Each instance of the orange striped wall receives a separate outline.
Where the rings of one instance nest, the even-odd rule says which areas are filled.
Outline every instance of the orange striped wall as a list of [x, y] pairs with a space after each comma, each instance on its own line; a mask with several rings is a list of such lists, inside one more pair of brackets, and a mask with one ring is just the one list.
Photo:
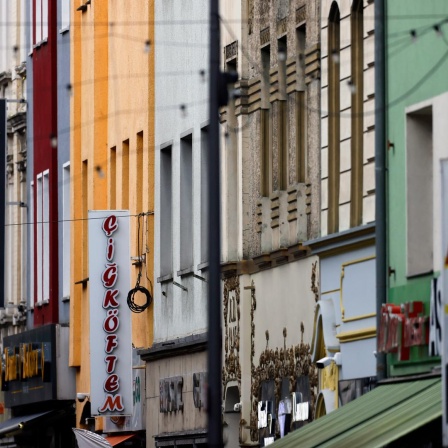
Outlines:
[[[71, 123], [72, 210], [73, 215], [71, 251], [72, 270], [70, 334], [70, 365], [77, 368], [77, 391], [90, 392], [89, 315], [89, 296], [88, 281], [82, 282], [88, 275], [87, 221], [81, 220], [87, 217], [87, 211], [95, 209], [129, 209], [131, 214], [131, 256], [137, 256], [138, 248], [136, 214], [154, 211], [154, 66], [153, 51], [145, 52], [147, 40], [153, 42], [153, 1], [135, 0], [131, 2], [117, 2], [111, 0], [103, 2], [91, 2], [86, 12], [76, 11], [81, 2], [72, 2], [71, 51], [71, 78], [72, 82]], [[153, 246], [154, 232], [153, 215], [149, 215], [144, 222], [140, 242], [146, 257], [140, 284], [149, 288], [153, 280]], [[132, 315], [133, 333], [133, 342], [136, 347], [149, 347], [153, 342], [153, 315], [152, 306], [142, 313]], [[138, 271], [138, 266], [131, 266], [131, 289], [135, 283]], [[77, 425], [83, 406], [77, 403]]]

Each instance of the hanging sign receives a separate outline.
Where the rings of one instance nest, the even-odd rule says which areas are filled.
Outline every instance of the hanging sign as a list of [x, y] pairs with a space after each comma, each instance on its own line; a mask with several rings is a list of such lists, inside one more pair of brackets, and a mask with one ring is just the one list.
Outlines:
[[382, 353], [397, 353], [399, 361], [406, 361], [410, 359], [410, 349], [414, 346], [424, 346], [429, 344], [429, 317], [424, 314], [424, 304], [420, 301], [414, 301], [401, 304], [383, 304], [381, 311], [381, 318], [378, 339], [378, 351]]
[[90, 346], [91, 384], [90, 391], [92, 415], [132, 415], [133, 406], [131, 316], [126, 301], [127, 294], [130, 288], [130, 246], [129, 211], [89, 211], [89, 281], [90, 303]]

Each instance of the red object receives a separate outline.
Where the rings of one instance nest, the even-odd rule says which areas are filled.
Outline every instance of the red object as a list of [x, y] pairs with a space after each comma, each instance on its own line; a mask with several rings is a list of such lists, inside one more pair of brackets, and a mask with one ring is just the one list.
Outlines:
[[[49, 277], [49, 304], [34, 308], [34, 323], [35, 327], [50, 323], [58, 323], [58, 192], [57, 148], [52, 147], [52, 138], [57, 138], [57, 93], [58, 89], [57, 70], [57, 15], [56, 2], [48, 1], [48, 40], [33, 49], [33, 95], [32, 99], [33, 115], [33, 167], [32, 171], [34, 183], [34, 222], [37, 223], [36, 188], [37, 184], [36, 175], [49, 169], [49, 233], [50, 237], [49, 250], [49, 272], [44, 272], [44, 276]], [[37, 302], [37, 266], [42, 265], [43, 261], [37, 259], [37, 225], [34, 224], [34, 275], [35, 281], [34, 302]], [[36, 22], [36, 10], [34, 6], [33, 27], [33, 36], [35, 36]]]
[[398, 359], [402, 361], [410, 359], [410, 347], [414, 346], [427, 345], [429, 342], [429, 336], [428, 317], [424, 315], [424, 305], [422, 301], [406, 302], [402, 305], [390, 304], [386, 304], [382, 305], [381, 321], [378, 339], [378, 351], [385, 353], [398, 353]]

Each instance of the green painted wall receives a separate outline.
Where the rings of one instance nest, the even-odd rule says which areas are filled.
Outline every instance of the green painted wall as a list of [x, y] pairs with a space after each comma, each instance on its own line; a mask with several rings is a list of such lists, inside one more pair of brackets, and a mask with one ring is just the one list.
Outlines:
[[[389, 303], [401, 303], [418, 300], [425, 302], [425, 314], [430, 315], [430, 287], [433, 274], [410, 279], [406, 278], [406, 155], [405, 138], [406, 108], [448, 91], [448, 22], [439, 27], [446, 37], [439, 37], [432, 26], [448, 18], [448, 2], [444, 0], [394, 0], [387, 2], [387, 47], [386, 51], [387, 63], [387, 138], [394, 146], [387, 149], [388, 175], [388, 264], [396, 272], [389, 277]], [[388, 356], [389, 371], [391, 375], [411, 374], [429, 370], [435, 364], [439, 364], [439, 359], [428, 358], [427, 348], [415, 348], [411, 354], [411, 361], [398, 363], [394, 355]], [[416, 38], [411, 37], [411, 30], [415, 30]]]

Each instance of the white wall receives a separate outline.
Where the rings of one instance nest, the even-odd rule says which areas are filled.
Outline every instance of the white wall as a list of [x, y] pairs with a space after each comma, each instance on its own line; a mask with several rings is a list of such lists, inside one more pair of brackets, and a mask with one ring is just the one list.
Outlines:
[[432, 153], [432, 166], [433, 216], [433, 252], [433, 269], [435, 272], [439, 271], [443, 265], [441, 246], [441, 193], [442, 189], [441, 182], [441, 176], [440, 159], [448, 157], [448, 153], [446, 143], [448, 140], [448, 128], [446, 125], [448, 118], [448, 92], [431, 99], [412, 106], [406, 109], [406, 113], [411, 113], [430, 106], [432, 107], [432, 140], [433, 144]]
[[[181, 175], [180, 140], [187, 132], [192, 131], [193, 201], [191, 215], [193, 219], [193, 272], [203, 277], [204, 272], [198, 270], [198, 266], [201, 262], [201, 156], [201, 124], [205, 124], [208, 119], [208, 27], [209, 9], [207, 0], [160, 0], [155, 2], [155, 62], [156, 66], [155, 95], [155, 161], [156, 165], [155, 176], [156, 201], [155, 206], [155, 278], [160, 276], [160, 254], [164, 249], [160, 244], [160, 211], [162, 206], [160, 188], [160, 145], [172, 141], [172, 170], [173, 250], [173, 280], [189, 290], [185, 291], [171, 281], [161, 284], [156, 282], [154, 288], [155, 297], [154, 306], [154, 341], [158, 342], [204, 331], [207, 325], [207, 283], [189, 274], [183, 277], [176, 275], [180, 267], [180, 228], [183, 218], [180, 213], [180, 181]], [[201, 70], [205, 70], [205, 76], [200, 75]], [[185, 110], [181, 111], [180, 105], [185, 105]]]

